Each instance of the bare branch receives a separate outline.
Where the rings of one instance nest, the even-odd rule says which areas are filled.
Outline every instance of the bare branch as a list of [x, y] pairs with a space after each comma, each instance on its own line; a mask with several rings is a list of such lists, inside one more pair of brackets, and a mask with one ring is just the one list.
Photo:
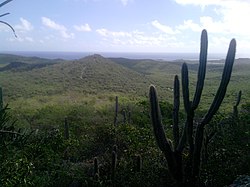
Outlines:
[[0, 130], [0, 135], [1, 133], [12, 134], [21, 135], [21, 134], [17, 132], [11, 131]]
[[5, 13], [1, 15], [0, 16], [1, 17], [11, 14], [9, 13]]
[[4, 1], [4, 2], [0, 4], [0, 8], [1, 7], [8, 3], [12, 1], [13, 0], [8, 0]]
[[17, 39], [17, 36], [14, 29], [9, 23], [2, 21], [0, 21], [0, 23], [2, 23], [8, 26], [13, 32], [13, 33]]

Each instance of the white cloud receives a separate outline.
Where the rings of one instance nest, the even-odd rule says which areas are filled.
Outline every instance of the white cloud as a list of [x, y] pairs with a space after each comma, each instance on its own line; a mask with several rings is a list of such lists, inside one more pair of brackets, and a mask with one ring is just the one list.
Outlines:
[[34, 39], [31, 37], [26, 36], [24, 37], [19, 36], [16, 38], [11, 37], [13, 38], [9, 38], [9, 41], [12, 42], [18, 41], [19, 42], [30, 42], [30, 43], [34, 42]]
[[66, 28], [62, 25], [56, 23], [50, 19], [46, 17], [42, 17], [42, 23], [46, 26], [52, 29], [57, 30], [66, 30]]
[[206, 28], [209, 32], [213, 33], [228, 34], [240, 36], [248, 36], [250, 32], [250, 25], [248, 24], [249, 20], [250, 1], [246, 0], [190, 0], [175, 0], [176, 3], [183, 5], [190, 5], [199, 6], [204, 9], [208, 6], [216, 6], [213, 10], [214, 12], [220, 19], [216, 20], [211, 17], [213, 15], [202, 16], [199, 23], [195, 23], [191, 20], [185, 21], [184, 24], [178, 27], [193, 29], [191, 30], [196, 31], [194, 27]]
[[176, 34], [180, 32], [176, 31], [175, 31], [170, 27], [166, 25], [161, 24], [158, 20], [155, 20], [150, 23], [154, 26], [154, 27], [167, 34]]
[[96, 32], [102, 36], [106, 37], [110, 36], [115, 37], [131, 37], [131, 34], [128, 32], [118, 31], [120, 32], [110, 31], [104, 28], [101, 29], [97, 29]]
[[184, 23], [181, 25], [180, 25], [176, 27], [180, 30], [192, 29], [190, 30], [197, 32], [201, 32], [202, 28], [199, 24], [194, 23], [193, 20], [184, 20]]
[[33, 38], [31, 37], [25, 37], [25, 40], [30, 42], [34, 42]]
[[23, 18], [20, 18], [20, 20], [21, 24], [15, 26], [14, 28], [20, 32], [26, 32], [34, 30], [33, 29], [33, 27], [31, 23], [27, 20]]
[[72, 33], [68, 33], [67, 28], [63, 25], [57, 23], [49, 18], [45, 17], [42, 17], [42, 21], [43, 25], [51, 29], [58, 31], [60, 34], [64, 39], [74, 38], [74, 34]]
[[248, 0], [175, 0], [176, 3], [183, 5], [190, 5], [190, 4], [192, 5], [204, 7], [212, 5], [224, 6], [228, 6], [229, 4], [229, 6], [235, 3], [241, 3], [248, 2]]
[[126, 6], [128, 3], [134, 1], [132, 0], [120, 0], [123, 5]]
[[212, 47], [221, 47], [219, 48], [223, 47], [225, 50], [229, 45], [229, 41], [230, 43], [231, 38], [223, 37], [224, 36], [220, 37], [216, 36], [212, 36], [210, 42], [209, 46], [210, 45]]
[[97, 29], [96, 32], [102, 36], [107, 37], [109, 33], [110, 32], [106, 29], [102, 28], [103, 29]]
[[77, 31], [86, 32], [90, 32], [92, 30], [90, 26], [88, 25], [90, 24], [85, 23], [87, 24], [82, 25], [78, 25], [80, 26], [76, 25], [74, 27]]
[[159, 48], [163, 49], [164, 48], [172, 49], [173, 46], [176, 50], [176, 47], [181, 45], [181, 46], [185, 45], [181, 42], [178, 42], [176, 38], [172, 35], [169, 36], [169, 34], [163, 33], [164, 34], [159, 34], [159, 32], [153, 33], [146, 33], [136, 30], [128, 32], [122, 31], [111, 31], [107, 29], [103, 28], [101, 29], [97, 29], [96, 31], [102, 38], [102, 44], [106, 46], [106, 47], [109, 46], [117, 48], [125, 47], [129, 47], [129, 49], [135, 49], [133, 48], [139, 49], [150, 50], [152, 53], [152, 49], [157, 50], [157, 52]]

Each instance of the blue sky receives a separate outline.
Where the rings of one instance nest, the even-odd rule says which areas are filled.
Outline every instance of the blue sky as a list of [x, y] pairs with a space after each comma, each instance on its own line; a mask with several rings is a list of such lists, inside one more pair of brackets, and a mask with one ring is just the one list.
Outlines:
[[89, 52], [190, 52], [194, 53], [199, 52], [200, 36], [202, 29], [207, 29], [209, 42], [209, 53], [226, 53], [229, 43], [232, 38], [236, 38], [237, 42], [237, 54], [247, 54], [250, 58], [250, 26], [249, 22], [250, 0], [137, 0], [45, 0], [13, 0], [13, 1], [0, 8], [0, 14], [8, 12], [12, 14], [0, 18], [0, 20], [10, 23], [15, 29], [18, 36], [16, 39], [8, 27], [2, 24], [0, 26], [1, 51], [66, 51]]

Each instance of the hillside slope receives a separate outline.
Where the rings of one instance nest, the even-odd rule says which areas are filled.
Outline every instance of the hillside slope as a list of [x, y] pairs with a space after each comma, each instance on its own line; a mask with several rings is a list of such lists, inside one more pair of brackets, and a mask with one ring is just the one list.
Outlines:
[[6, 71], [0, 73], [0, 84], [4, 89], [7, 96], [12, 98], [21, 97], [28, 97], [38, 95], [49, 95], [60, 94], [68, 92], [76, 92], [94, 94], [116, 92], [129, 93], [139, 95], [144, 95], [147, 91], [148, 86], [152, 83], [146, 76], [116, 63], [99, 55], [94, 55], [73, 61], [65, 61], [48, 66], [21, 72], [15, 71]]

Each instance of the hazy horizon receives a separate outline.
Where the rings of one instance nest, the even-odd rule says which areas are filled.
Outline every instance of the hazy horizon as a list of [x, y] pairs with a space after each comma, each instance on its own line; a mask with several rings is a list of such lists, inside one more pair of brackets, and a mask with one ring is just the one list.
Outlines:
[[[24, 56], [29, 57], [37, 57], [51, 59], [59, 59], [72, 60], [82, 58], [91, 55], [98, 54], [107, 58], [119, 58], [140, 59], [144, 59], [163, 60], [181, 60], [179, 59], [188, 60], [198, 60], [199, 58], [199, 53], [186, 53], [174, 52], [170, 53], [156, 52], [103, 52], [97, 51], [93, 52], [65, 51], [0, 51], [0, 54], [8, 54]], [[226, 58], [226, 54], [220, 53], [212, 53], [208, 54], [208, 60], [219, 60], [224, 59]], [[246, 56], [245, 54], [239, 54], [241, 55], [236, 55], [236, 59], [239, 58], [250, 58], [250, 56]]]

